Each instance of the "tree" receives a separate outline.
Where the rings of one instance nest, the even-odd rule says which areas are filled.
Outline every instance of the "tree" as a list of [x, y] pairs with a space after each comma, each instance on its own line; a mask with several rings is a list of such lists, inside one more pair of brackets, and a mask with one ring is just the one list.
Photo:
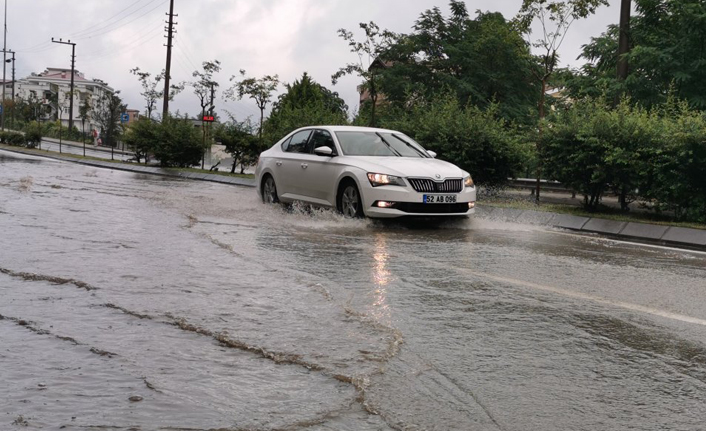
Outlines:
[[274, 142], [297, 128], [319, 124], [335, 125], [348, 123], [347, 112], [348, 107], [338, 94], [317, 83], [305, 72], [300, 79], [290, 84], [285, 84], [287, 91], [279, 96], [278, 100], [273, 103], [271, 112], [264, 125], [264, 133], [268, 141]]
[[119, 95], [119, 91], [112, 93], [104, 93], [98, 101], [95, 111], [95, 118], [101, 128], [101, 133], [104, 138], [104, 144], [109, 145], [112, 149], [116, 146], [122, 132], [122, 126], [120, 120], [121, 114], [125, 111], [126, 107]]
[[81, 104], [79, 107], [79, 117], [82, 123], [82, 129], [83, 141], [85, 144], [85, 122], [90, 118], [92, 110], [92, 105], [90, 96], [86, 96], [82, 98]]
[[203, 71], [193, 71], [192, 76], [196, 79], [190, 83], [196, 96], [199, 100], [199, 104], [201, 108], [201, 112], [202, 118], [206, 113], [206, 108], [210, 107], [210, 112], [213, 112], [214, 106], [214, 101], [215, 89], [220, 85], [213, 79], [213, 75], [221, 70], [221, 63], [217, 60], [212, 61], [207, 61], [202, 63]]
[[[141, 84], [143, 91], [140, 93], [145, 100], [147, 117], [151, 119], [151, 114], [156, 108], [156, 103], [164, 98], [164, 90], [163, 86], [160, 86], [160, 82], [164, 79], [166, 71], [163, 69], [161, 73], [155, 76], [154, 79], [150, 79], [151, 75], [150, 73], [141, 71], [139, 67], [130, 70], [130, 72], [137, 77]], [[180, 83], [171, 85], [170, 84], [169, 98], [170, 102], [179, 93], [184, 90], [184, 83]]]
[[150, 153], [154, 153], [157, 146], [160, 140], [160, 123], [146, 117], [140, 119], [128, 126], [123, 137], [125, 144], [134, 152], [135, 158], [138, 164], [144, 158], [146, 165]]
[[547, 83], [554, 72], [559, 60], [558, 52], [573, 22], [578, 19], [582, 19], [594, 14], [598, 7], [609, 4], [607, 0], [524, 0], [515, 21], [519, 31], [531, 37], [531, 25], [536, 21], [541, 25], [542, 31], [541, 36], [533, 42], [528, 41], [534, 48], [541, 51], [537, 59], [540, 66], [539, 71], [533, 63], [529, 66], [536, 78], [541, 84], [538, 107], [539, 119], [539, 135], [537, 153], [537, 177], [535, 197], [538, 203], [540, 199], [540, 190], [542, 170], [542, 156], [541, 139], [545, 110]]
[[384, 55], [395, 34], [388, 31], [381, 31], [377, 25], [372, 21], [368, 23], [359, 23], [360, 28], [365, 31], [365, 39], [362, 43], [356, 41], [352, 32], [342, 28], [338, 30], [339, 36], [349, 43], [351, 52], [357, 54], [359, 61], [354, 63], [350, 63], [340, 69], [332, 75], [332, 84], [335, 85], [342, 76], [355, 74], [364, 80], [363, 89], [367, 91], [370, 97], [370, 126], [375, 126], [375, 112], [379, 94], [377, 84], [377, 79], [385, 63]]
[[202, 156], [205, 149], [198, 132], [193, 126], [192, 122], [187, 118], [169, 117], [163, 119], [157, 128], [156, 143], [153, 148], [155, 157], [160, 161], [161, 166], [165, 166], [190, 167], [198, 164]]
[[630, 52], [623, 57], [630, 64], [629, 75], [624, 81], [618, 80], [615, 74], [615, 65], [618, 60], [619, 27], [611, 24], [603, 34], [584, 45], [581, 57], [589, 61], [571, 74], [566, 83], [572, 97], [593, 96], [606, 92], [613, 98], [624, 92], [636, 103], [649, 107], [664, 104], [671, 93], [679, 99], [687, 100], [691, 107], [706, 111], [706, 24], [706, 5], [703, 1], [687, 0], [635, 0], [636, 15], [630, 18]]
[[233, 157], [233, 163], [231, 169], [231, 173], [235, 173], [236, 165], [239, 163], [241, 167], [240, 173], [243, 174], [245, 167], [254, 163], [262, 150], [259, 140], [254, 134], [254, 127], [248, 118], [242, 122], [237, 121], [232, 115], [230, 121], [220, 124], [216, 130], [214, 136], [216, 140], [225, 146], [225, 150]]
[[478, 12], [474, 19], [470, 18], [463, 2], [452, 0], [450, 4], [451, 14], [446, 18], [438, 8], [426, 10], [414, 24], [412, 33], [396, 35], [385, 53], [389, 66], [381, 69], [377, 87], [388, 102], [402, 107], [413, 99], [423, 98], [430, 99], [447, 88], [453, 89], [461, 106], [469, 103], [484, 108], [496, 102], [503, 118], [524, 122], [528, 121], [528, 113], [536, 103], [536, 93], [540, 90], [531, 70], [527, 66], [532, 60], [529, 45], [508, 21], [500, 13]]
[[234, 85], [227, 91], [226, 96], [228, 98], [241, 100], [245, 96], [247, 96], [255, 101], [260, 112], [260, 118], [258, 136], [261, 143], [264, 118], [264, 112], [271, 99], [273, 93], [277, 88], [279, 84], [279, 79], [278, 75], [266, 75], [260, 78], [251, 78], [246, 77], [246, 71], [241, 69], [240, 72], [241, 79], [236, 81], [236, 76], [231, 77], [231, 81], [235, 81]]

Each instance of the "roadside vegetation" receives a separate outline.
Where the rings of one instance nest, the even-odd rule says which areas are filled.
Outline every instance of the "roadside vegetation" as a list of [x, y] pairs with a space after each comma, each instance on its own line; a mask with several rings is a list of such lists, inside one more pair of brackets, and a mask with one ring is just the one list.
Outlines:
[[[469, 12], [464, 1], [450, 0], [448, 14], [437, 7], [422, 11], [407, 33], [392, 33], [373, 22], [361, 23], [359, 33], [340, 28], [341, 48], [350, 50], [352, 61], [333, 70], [332, 85], [348, 74], [360, 78], [361, 107], [353, 114], [339, 95], [305, 73], [291, 83], [280, 82], [278, 75], [249, 76], [244, 69], [230, 75], [230, 87], [221, 89], [215, 76], [223, 71], [218, 60], [205, 61], [192, 75], [194, 81], [171, 86], [170, 98], [190, 86], [202, 116], [214, 117], [195, 128], [192, 116], [175, 114], [165, 118], [151, 118], [164, 91], [159, 88], [165, 72], [153, 76], [137, 68], [130, 70], [142, 84], [146, 116], [124, 130], [114, 116], [120, 100], [84, 101], [81, 119], [89, 115], [106, 118], [105, 130], [115, 129], [106, 142], [124, 141], [140, 162], [155, 158], [165, 167], [193, 168], [203, 163], [205, 150], [218, 141], [233, 158], [230, 173], [242, 172], [256, 161], [259, 153], [298, 127], [320, 124], [349, 124], [389, 128], [402, 131], [445, 159], [472, 173], [477, 184], [486, 187], [504, 187], [512, 177], [557, 180], [583, 197], [581, 211], [611, 216], [646, 212], [659, 221], [706, 223], [706, 50], [706, 3], [696, 0], [635, 0], [629, 23], [629, 50], [618, 56], [620, 27], [614, 24], [584, 45], [581, 57], [586, 63], [578, 69], [561, 69], [558, 53], [573, 24], [594, 14], [608, 0], [523, 0], [517, 16], [508, 17], [496, 12]], [[31, 146], [38, 136], [80, 137], [79, 130], [62, 130], [56, 119], [36, 125], [43, 109], [37, 100], [18, 100], [6, 108], [15, 110], [23, 136], [0, 134], [1, 142]], [[259, 118], [218, 117], [215, 108], [218, 100], [248, 100], [258, 108]], [[608, 209], [601, 203], [607, 195], [618, 197], [620, 209]], [[627, 74], [616, 73], [618, 63], [628, 63]], [[543, 206], [538, 182], [535, 205]], [[49, 100], [57, 110], [63, 101]]]

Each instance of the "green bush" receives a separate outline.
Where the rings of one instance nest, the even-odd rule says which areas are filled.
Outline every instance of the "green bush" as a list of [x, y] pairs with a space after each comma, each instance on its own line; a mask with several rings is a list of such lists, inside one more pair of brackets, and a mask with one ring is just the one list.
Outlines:
[[42, 139], [42, 135], [40, 127], [36, 125], [28, 125], [25, 132], [26, 146], [29, 148], [34, 148], [38, 146]]
[[24, 146], [26, 142], [25, 137], [22, 133], [17, 132], [7, 130], [9, 131], [4, 131], [0, 132], [0, 142], [10, 145], [15, 146]]
[[584, 204], [588, 210], [596, 209], [604, 192], [611, 189], [618, 196], [624, 211], [633, 200], [641, 200], [657, 211], [672, 211], [676, 219], [702, 222], [706, 222], [706, 119], [702, 113], [690, 109], [685, 102], [678, 103], [673, 101], [649, 110], [636, 106], [626, 99], [614, 108], [604, 99], [587, 98], [576, 102], [566, 109], [553, 113], [544, 125], [541, 146], [547, 177], [558, 180], [584, 195]]
[[135, 153], [135, 157], [138, 163], [144, 158], [146, 163], [149, 154], [154, 153], [160, 139], [160, 134], [161, 124], [148, 118], [141, 118], [136, 122], [127, 127], [123, 136], [124, 143]]
[[189, 167], [200, 164], [205, 148], [200, 129], [196, 129], [188, 119], [184, 119], [168, 117], [163, 120], [158, 129], [157, 141], [153, 151], [155, 156], [160, 162], [161, 166], [166, 166]]
[[436, 152], [439, 158], [455, 164], [470, 173], [476, 182], [485, 185], [498, 185], [506, 183], [508, 178], [516, 177], [531, 149], [519, 136], [510, 124], [499, 116], [498, 105], [494, 104], [485, 109], [470, 105], [464, 107], [459, 104], [456, 97], [447, 93], [430, 101], [418, 102], [408, 110], [395, 113], [388, 113], [380, 118], [380, 126], [401, 131], [413, 138], [429, 150]]

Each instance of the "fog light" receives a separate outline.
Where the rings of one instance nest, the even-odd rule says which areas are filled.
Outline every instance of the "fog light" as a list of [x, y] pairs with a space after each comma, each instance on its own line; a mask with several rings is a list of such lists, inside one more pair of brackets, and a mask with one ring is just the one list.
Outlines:
[[393, 206], [393, 202], [383, 201], [378, 201], [376, 205], [380, 208], [389, 208]]
[[475, 202], [468, 202], [468, 207], [469, 209], [473, 209], [475, 206]]

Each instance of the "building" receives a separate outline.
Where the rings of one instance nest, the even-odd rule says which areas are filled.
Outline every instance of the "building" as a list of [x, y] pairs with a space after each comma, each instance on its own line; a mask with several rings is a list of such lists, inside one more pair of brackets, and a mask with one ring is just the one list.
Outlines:
[[[48, 120], [60, 119], [63, 126], [68, 127], [69, 119], [71, 69], [59, 68], [48, 68], [40, 74], [33, 73], [28, 77], [16, 81], [15, 93], [17, 98], [41, 101], [45, 106], [43, 119]], [[74, 125], [80, 132], [82, 128], [80, 108], [84, 103], [89, 103], [94, 108], [105, 94], [112, 94], [115, 90], [99, 79], [87, 79], [80, 71], [74, 70], [74, 88], [73, 113]], [[100, 130], [99, 126], [90, 111], [85, 123], [85, 131]]]

